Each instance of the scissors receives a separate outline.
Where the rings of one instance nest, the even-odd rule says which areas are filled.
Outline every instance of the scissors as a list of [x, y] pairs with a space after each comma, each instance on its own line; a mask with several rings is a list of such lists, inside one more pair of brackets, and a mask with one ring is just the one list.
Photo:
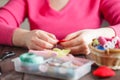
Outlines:
[[2, 61], [6, 59], [15, 55], [16, 54], [12, 51], [6, 51], [8, 52], [4, 52], [0, 57], [0, 61]]
[[[2, 61], [15, 55], [16, 54], [12, 51], [6, 51], [8, 52], [4, 52], [0, 57], [0, 61]], [[0, 77], [2, 75], [1, 66], [0, 68]]]

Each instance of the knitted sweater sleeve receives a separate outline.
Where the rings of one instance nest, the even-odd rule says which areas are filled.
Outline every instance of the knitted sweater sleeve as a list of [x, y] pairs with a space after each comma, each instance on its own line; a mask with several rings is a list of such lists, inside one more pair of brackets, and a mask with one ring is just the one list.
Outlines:
[[105, 19], [109, 22], [111, 26], [110, 27], [115, 31], [116, 35], [120, 37], [120, 0], [101, 0], [100, 7], [100, 9], [102, 13], [103, 14]]
[[24, 20], [26, 12], [25, 13], [26, 9], [25, 11], [26, 7], [25, 2], [24, 0], [9, 0], [9, 2], [4, 6], [0, 8], [0, 44], [8, 45], [12, 45], [12, 38], [14, 30], [19, 27], [22, 21]]

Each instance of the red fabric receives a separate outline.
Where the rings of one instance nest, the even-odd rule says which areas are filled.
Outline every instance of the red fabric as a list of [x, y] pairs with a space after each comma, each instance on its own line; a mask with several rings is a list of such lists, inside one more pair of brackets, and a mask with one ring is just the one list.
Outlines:
[[99, 77], [101, 77], [102, 78], [115, 76], [115, 72], [111, 69], [105, 66], [102, 66], [98, 68], [94, 71], [93, 70], [93, 75]]
[[66, 42], [68, 40], [59, 40], [59, 44], [61, 42]]

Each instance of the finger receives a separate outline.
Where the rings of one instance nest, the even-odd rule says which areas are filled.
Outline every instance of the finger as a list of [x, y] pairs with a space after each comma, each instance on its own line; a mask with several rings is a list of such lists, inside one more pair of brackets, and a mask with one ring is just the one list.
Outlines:
[[48, 36], [54, 40], [55, 41], [51, 44], [56, 44], [60, 41], [56, 38], [56, 36], [50, 33], [48, 33]]
[[31, 44], [28, 48], [30, 50], [44, 50], [44, 48], [42, 48], [42, 47], [35, 44]]
[[54, 45], [47, 42], [36, 37], [36, 38], [33, 39], [35, 40], [32, 40], [33, 43], [45, 49], [46, 47], [46, 49], [50, 49], [54, 47]]
[[54, 34], [46, 32], [48, 35], [50, 37], [57, 40], [56, 36]]
[[78, 36], [79, 32], [74, 32], [76, 33], [72, 33], [67, 36], [66, 36], [64, 40], [70, 40], [75, 38], [79, 36], [79, 34]]
[[72, 39], [68, 41], [62, 43], [60, 44], [64, 47], [72, 47], [78, 45], [80, 45], [84, 43], [84, 40], [79, 37]]
[[39, 33], [38, 37], [43, 40], [44, 40], [49, 43], [54, 44], [55, 44], [59, 41], [55, 38], [55, 36], [46, 32], [42, 32], [42, 33], [43, 34]]

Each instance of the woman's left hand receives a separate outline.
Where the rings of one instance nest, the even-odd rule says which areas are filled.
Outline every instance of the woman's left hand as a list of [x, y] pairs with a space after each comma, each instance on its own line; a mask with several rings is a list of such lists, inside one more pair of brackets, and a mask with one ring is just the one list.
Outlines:
[[68, 35], [69, 36], [65, 36], [67, 37], [63, 40], [66, 40], [66, 42], [62, 42], [60, 43], [65, 49], [68, 48], [66, 49], [71, 49], [71, 53], [75, 55], [80, 54], [86, 54], [90, 53], [88, 45], [92, 40], [93, 39], [97, 37], [98, 36], [97, 33], [98, 33], [97, 30], [91, 29], [87, 29], [85, 30], [81, 30]]

